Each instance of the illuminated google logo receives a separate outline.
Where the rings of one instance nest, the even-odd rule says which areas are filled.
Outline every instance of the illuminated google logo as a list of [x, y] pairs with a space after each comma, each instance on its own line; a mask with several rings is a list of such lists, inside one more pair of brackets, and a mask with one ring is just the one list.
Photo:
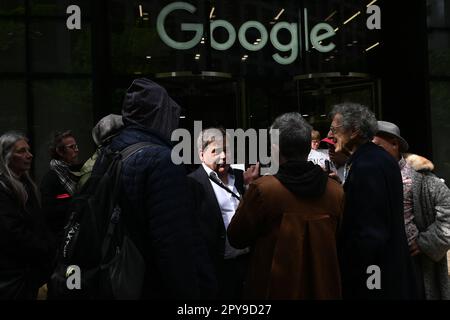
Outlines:
[[[278, 63], [284, 65], [291, 64], [297, 59], [299, 50], [303, 44], [307, 50], [311, 44], [314, 49], [320, 52], [330, 52], [335, 48], [335, 44], [331, 42], [324, 44], [323, 41], [335, 35], [333, 27], [326, 23], [318, 23], [308, 33], [309, 27], [307, 16], [307, 9], [304, 9], [304, 30], [297, 23], [281, 22], [275, 23], [270, 32], [270, 42], [275, 49], [284, 53], [291, 51], [289, 56], [282, 56], [279, 52], [272, 55], [273, 59]], [[210, 33], [211, 47], [216, 50], [224, 51], [230, 48], [235, 42], [237, 37], [242, 47], [250, 51], [259, 51], [266, 45], [269, 40], [269, 34], [265, 26], [261, 23], [257, 21], [248, 21], [242, 24], [238, 31], [237, 36], [235, 29], [231, 23], [225, 20], [215, 20], [210, 22]], [[204, 30], [203, 24], [197, 23], [181, 23], [181, 31], [194, 31], [195, 35], [191, 40], [183, 42], [177, 41], [169, 37], [164, 26], [167, 16], [173, 12], [179, 10], [183, 10], [192, 14], [196, 12], [196, 7], [186, 2], [174, 2], [164, 7], [159, 14], [157, 18], [157, 31], [162, 41], [169, 47], [179, 50], [187, 50], [193, 48], [201, 41]], [[222, 43], [217, 42], [214, 38], [213, 33], [216, 28], [224, 28], [228, 34], [228, 40]], [[260, 41], [251, 44], [246, 37], [247, 30], [252, 28], [257, 29], [260, 34]], [[281, 44], [278, 38], [278, 32], [283, 29], [287, 30], [291, 36], [291, 41], [287, 44]], [[299, 36], [304, 33], [304, 37]]]

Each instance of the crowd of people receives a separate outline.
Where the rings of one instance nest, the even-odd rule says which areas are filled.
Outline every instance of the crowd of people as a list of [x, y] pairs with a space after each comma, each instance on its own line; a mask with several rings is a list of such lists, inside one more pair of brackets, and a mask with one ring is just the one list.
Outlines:
[[[61, 245], [67, 236], [66, 226], [77, 194], [96, 172], [98, 162], [105, 150], [119, 152], [137, 144], [145, 144], [124, 160], [120, 174], [121, 190], [119, 200], [129, 236], [145, 261], [145, 272], [140, 299], [357, 299], [450, 299], [450, 279], [446, 253], [450, 248], [450, 191], [443, 180], [432, 173], [433, 165], [427, 159], [408, 153], [409, 145], [393, 122], [379, 121], [367, 107], [356, 103], [344, 103], [333, 106], [330, 115], [331, 126], [324, 140], [298, 112], [282, 114], [273, 121], [270, 131], [277, 131], [278, 143], [271, 142], [271, 160], [279, 162], [276, 174], [260, 176], [258, 162], [244, 171], [230, 167], [229, 138], [223, 128], [209, 128], [202, 131], [196, 140], [201, 166], [189, 173], [186, 166], [174, 164], [171, 159], [171, 133], [177, 128], [181, 108], [160, 85], [148, 79], [135, 79], [126, 92], [121, 115], [107, 115], [92, 129], [93, 139], [98, 148], [89, 160], [79, 163], [77, 139], [70, 130], [54, 134], [49, 147], [51, 159], [48, 170], [38, 187], [29, 174], [33, 158], [28, 138], [23, 134], [11, 131], [0, 136], [0, 299], [36, 299], [38, 294], [46, 296], [46, 286], [57, 263]], [[48, 299], [60, 298], [49, 292]]]

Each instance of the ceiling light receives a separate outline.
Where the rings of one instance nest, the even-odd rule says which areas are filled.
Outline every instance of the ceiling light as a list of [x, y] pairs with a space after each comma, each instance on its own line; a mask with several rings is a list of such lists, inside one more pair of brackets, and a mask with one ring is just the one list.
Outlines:
[[375, 42], [375, 44], [371, 46], [364, 50], [366, 51], [366, 52], [374, 48], [380, 44], [378, 41], [376, 44]]
[[331, 19], [337, 12], [336, 10], [330, 14], [324, 21], [327, 21]]
[[358, 12], [353, 15], [353, 16], [348, 19], [343, 23], [344, 25], [351, 21], [352, 20], [356, 17], [361, 14], [361, 11], [358, 11]]
[[274, 19], [274, 20], [278, 20], [281, 15], [282, 15], [285, 10], [284, 8], [283, 8]]

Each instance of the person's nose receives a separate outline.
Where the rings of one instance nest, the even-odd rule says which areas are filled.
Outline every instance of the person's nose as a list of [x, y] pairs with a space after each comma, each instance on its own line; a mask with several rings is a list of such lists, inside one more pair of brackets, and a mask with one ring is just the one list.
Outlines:
[[33, 154], [29, 151], [28, 150], [26, 156], [28, 159], [32, 159], [33, 158]]

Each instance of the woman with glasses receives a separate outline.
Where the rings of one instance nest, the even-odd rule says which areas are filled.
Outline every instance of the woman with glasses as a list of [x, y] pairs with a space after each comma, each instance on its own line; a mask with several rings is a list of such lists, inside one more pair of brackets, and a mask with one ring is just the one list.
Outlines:
[[38, 290], [46, 281], [50, 271], [50, 266], [54, 252], [51, 238], [46, 229], [40, 210], [40, 203], [37, 188], [28, 173], [30, 169], [33, 156], [30, 152], [30, 147], [27, 139], [24, 135], [14, 132], [9, 132], [0, 136], [0, 299], [36, 299]]
[[64, 227], [68, 219], [70, 201], [73, 195], [76, 191], [76, 187], [80, 176], [79, 171], [81, 166], [78, 162], [78, 156], [79, 152], [77, 143], [72, 131], [56, 132], [49, 146], [49, 151], [51, 158], [49, 170], [42, 179], [40, 187], [42, 198], [42, 204], [48, 226], [54, 235], [59, 239], [63, 238]]

